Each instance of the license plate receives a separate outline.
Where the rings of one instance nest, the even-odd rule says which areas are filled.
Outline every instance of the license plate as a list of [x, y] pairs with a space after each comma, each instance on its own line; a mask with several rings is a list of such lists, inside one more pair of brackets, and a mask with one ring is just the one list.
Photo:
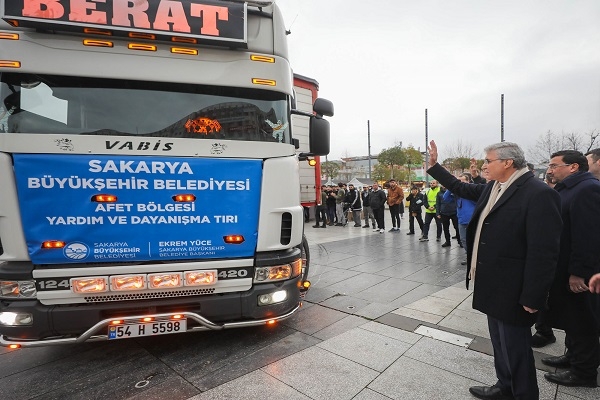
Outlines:
[[108, 331], [108, 339], [121, 339], [137, 337], [152, 336], [177, 333], [186, 332], [187, 328], [187, 321], [184, 319], [181, 320], [171, 321], [159, 321], [135, 324], [129, 324], [113, 326], [109, 326]]

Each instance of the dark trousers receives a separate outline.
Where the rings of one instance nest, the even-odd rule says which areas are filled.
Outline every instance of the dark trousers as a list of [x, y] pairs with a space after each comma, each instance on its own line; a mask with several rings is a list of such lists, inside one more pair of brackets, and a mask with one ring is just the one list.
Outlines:
[[536, 321], [535, 326], [536, 333], [549, 337], [554, 335], [552, 328], [550, 324], [549, 315], [549, 310], [538, 310], [537, 317]]
[[457, 238], [458, 243], [461, 243], [459, 230], [458, 229], [458, 219], [456, 214], [452, 215], [446, 215], [440, 214], [444, 234], [446, 242], [451, 242], [450, 227], [450, 223], [451, 221], [455, 231], [455, 235]]
[[583, 335], [579, 334], [575, 335], [566, 332], [565, 343], [567, 350], [566, 355], [571, 363], [570, 370], [579, 377], [586, 379], [596, 379], [599, 362], [598, 335], [596, 334]]
[[441, 238], [442, 230], [441, 222], [440, 219], [436, 218], [436, 214], [434, 213], [426, 213], [425, 216], [423, 231], [423, 236], [427, 238], [428, 236], [430, 225], [432, 220], [435, 220], [436, 225], [437, 229], [436, 236], [437, 238]]
[[333, 224], [334, 222], [338, 222], [336, 220], [336, 208], [335, 204], [331, 205], [327, 205], [327, 212], [329, 219], [330, 224]]
[[384, 222], [384, 208], [373, 208], [373, 212], [375, 219], [377, 223], [377, 227], [380, 229], [385, 229]]
[[415, 219], [416, 219], [421, 230], [423, 233], [423, 225], [424, 225], [421, 213], [420, 212], [416, 213], [410, 212], [409, 223], [409, 230], [411, 233], [415, 233], [414, 224]]
[[[565, 327], [565, 345], [567, 348], [567, 356], [571, 364], [570, 369], [573, 373], [582, 378], [587, 379], [593, 379], [597, 378], [598, 367], [600, 366], [600, 354], [599, 333], [590, 310], [588, 308], [579, 310], [583, 317], [587, 319], [588, 323], [583, 323], [576, 327], [568, 326]], [[588, 292], [575, 295], [576, 296], [587, 296], [591, 298], [595, 295]]]
[[389, 208], [392, 221], [392, 227], [395, 228], [400, 228], [400, 217], [399, 213], [400, 209], [400, 204], [395, 204], [397, 205], [391, 205]]
[[515, 399], [527, 400], [531, 399], [538, 400], [539, 396], [533, 352], [531, 348], [531, 328], [526, 326], [516, 326], [505, 323], [488, 315], [488, 325], [494, 353], [494, 364], [498, 381], [496, 385], [506, 394], [512, 393]]
[[326, 206], [322, 205], [317, 205], [316, 210], [316, 225], [319, 225], [322, 221], [322, 225], [325, 226], [327, 222], [327, 211]]

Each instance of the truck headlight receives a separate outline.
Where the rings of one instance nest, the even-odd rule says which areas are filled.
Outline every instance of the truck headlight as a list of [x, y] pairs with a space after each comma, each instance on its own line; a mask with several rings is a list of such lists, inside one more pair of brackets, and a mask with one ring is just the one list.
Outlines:
[[12, 299], [17, 298], [35, 298], [37, 294], [36, 286], [34, 281], [0, 281], [0, 298], [8, 298]]
[[271, 281], [279, 281], [289, 279], [297, 276], [301, 273], [302, 265], [302, 259], [298, 259], [290, 264], [278, 265], [274, 266], [258, 267], [255, 269], [254, 282], [257, 283], [263, 283]]

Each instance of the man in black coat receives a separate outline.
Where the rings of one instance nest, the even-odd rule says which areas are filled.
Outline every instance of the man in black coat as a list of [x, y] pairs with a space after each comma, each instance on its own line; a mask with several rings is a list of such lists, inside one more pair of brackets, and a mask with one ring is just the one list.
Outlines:
[[473, 307], [487, 315], [490, 336], [494, 350], [494, 362], [498, 382], [491, 387], [483, 386], [471, 387], [469, 392], [478, 398], [489, 399], [513, 398], [518, 399], [538, 399], [539, 395], [533, 353], [531, 349], [531, 327], [536, 319], [536, 312], [546, 307], [546, 300], [554, 275], [558, 257], [559, 241], [562, 224], [560, 213], [560, 200], [558, 193], [533, 176], [527, 169], [523, 151], [515, 143], [503, 142], [485, 148], [488, 184], [482, 185], [461, 182], [437, 163], [437, 148], [433, 140], [429, 148], [431, 168], [427, 172], [454, 194], [477, 202], [472, 218], [467, 229], [467, 289], [470, 279], [474, 279]]
[[385, 229], [384, 220], [384, 208], [387, 197], [384, 191], [380, 189], [378, 184], [376, 181], [373, 185], [373, 190], [370, 195], [370, 202], [377, 225], [373, 227], [374, 231], [378, 231], [383, 234]]
[[549, 317], [553, 327], [565, 329], [566, 337], [565, 341], [568, 351], [562, 356], [542, 359], [543, 363], [555, 367], [568, 367], [568, 370], [545, 374], [545, 378], [551, 382], [567, 386], [597, 387], [597, 372], [600, 362], [599, 331], [593, 308], [597, 298], [589, 292], [587, 284], [592, 276], [600, 270], [600, 252], [597, 247], [600, 242], [600, 183], [588, 170], [588, 160], [582, 153], [572, 150], [564, 150], [552, 154], [546, 175], [556, 183], [555, 188], [560, 195], [562, 204], [562, 216], [564, 225], [560, 243], [560, 254], [555, 279], [550, 292], [549, 303], [550, 308]]

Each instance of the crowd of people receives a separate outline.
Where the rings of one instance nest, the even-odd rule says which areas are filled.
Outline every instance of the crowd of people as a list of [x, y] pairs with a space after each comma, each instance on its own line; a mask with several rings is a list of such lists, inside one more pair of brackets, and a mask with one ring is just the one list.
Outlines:
[[[552, 329], [564, 329], [566, 353], [560, 356], [543, 358], [541, 362], [559, 370], [544, 374], [545, 379], [559, 385], [579, 387], [596, 387], [600, 356], [600, 252], [596, 247], [600, 241], [600, 148], [585, 153], [566, 149], [552, 154], [543, 180], [534, 177], [532, 165], [526, 162], [522, 149], [516, 143], [502, 142], [485, 147], [486, 158], [480, 172], [472, 159], [470, 172], [454, 176], [438, 163], [437, 147], [432, 140], [429, 149], [431, 167], [426, 171], [434, 179], [425, 190], [413, 185], [405, 200], [402, 188], [392, 179], [385, 191], [376, 183], [358, 190], [351, 185], [323, 188], [316, 227], [329, 225], [346, 226], [346, 215], [350, 209], [355, 227], [370, 228], [384, 234], [384, 206], [388, 204], [392, 222], [390, 232], [398, 233], [406, 201], [409, 217], [409, 235], [416, 235], [415, 220], [421, 232], [420, 242], [428, 241], [431, 222], [436, 223], [436, 240], [447, 248], [455, 238], [465, 252], [466, 288], [473, 282], [473, 307], [486, 315], [493, 348], [497, 383], [491, 386], [475, 386], [468, 389], [473, 396], [483, 399], [540, 399], [532, 347], [542, 347], [557, 340]], [[536, 332], [532, 335], [531, 328], [535, 323]], [[450, 232], [450, 223], [454, 229], [454, 237]]]
[[[354, 227], [371, 228], [378, 233], [386, 233], [384, 216], [386, 205], [389, 210], [392, 225], [388, 232], [395, 233], [400, 231], [401, 221], [404, 217], [405, 209], [408, 208], [409, 220], [409, 231], [407, 235], [415, 235], [415, 220], [421, 231], [419, 241], [424, 242], [428, 241], [429, 226], [433, 220], [436, 225], [436, 241], [442, 241], [442, 231], [445, 240], [441, 247], [450, 247], [452, 239], [456, 239], [458, 244], [463, 248], [465, 242], [461, 239], [459, 219], [466, 226], [470, 217], [468, 209], [472, 213], [472, 203], [455, 197], [438, 184], [435, 180], [430, 182], [428, 188], [423, 189], [417, 186], [410, 187], [410, 192], [405, 198], [405, 192], [395, 179], [391, 179], [385, 183], [383, 188], [376, 183], [358, 188], [351, 184], [339, 183], [335, 186], [323, 186], [319, 203], [316, 209], [316, 223], [313, 228], [325, 228], [329, 226], [346, 226], [348, 221], [352, 221]], [[464, 173], [465, 179], [472, 181], [470, 173]], [[450, 235], [450, 222], [454, 228], [454, 236]], [[425, 210], [425, 219], [422, 218]]]

